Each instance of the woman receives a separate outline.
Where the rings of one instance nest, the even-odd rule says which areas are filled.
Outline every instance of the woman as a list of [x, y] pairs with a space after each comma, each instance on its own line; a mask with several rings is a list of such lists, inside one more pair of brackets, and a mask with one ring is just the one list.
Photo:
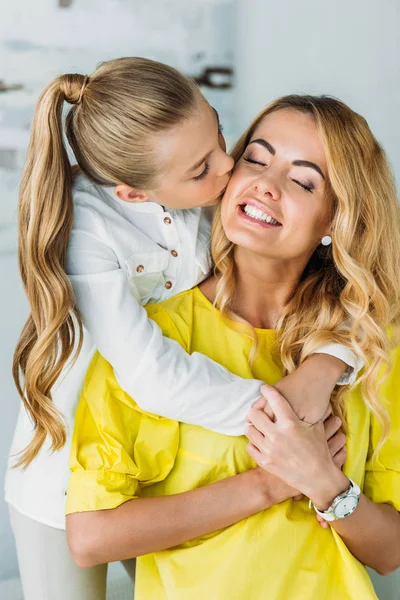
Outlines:
[[[67, 496], [67, 532], [72, 553], [82, 567], [139, 555], [136, 588], [137, 598], [237, 598], [287, 600], [351, 598], [357, 600], [376, 598], [365, 564], [384, 574], [400, 566], [400, 439], [400, 411], [396, 396], [400, 381], [400, 351], [392, 351], [393, 368], [382, 385], [378, 376], [388, 363], [391, 344], [385, 331], [392, 327], [391, 337], [398, 331], [400, 302], [398, 237], [400, 218], [393, 180], [384, 154], [364, 120], [336, 99], [289, 96], [274, 102], [253, 123], [232, 152], [237, 164], [214, 223], [213, 246], [216, 274], [198, 287], [148, 309], [148, 314], [172, 337], [190, 352], [203, 352], [239, 375], [251, 377], [263, 372], [272, 386], [286, 370], [290, 372], [342, 324], [350, 320], [354, 326], [333, 334], [337, 340], [359, 351], [366, 363], [361, 385], [347, 397], [340, 391], [334, 401], [336, 412], [346, 416], [347, 459], [343, 474], [333, 458], [337, 451], [320, 423], [313, 427], [300, 421], [282, 398], [270, 397], [275, 413], [275, 422], [258, 409], [251, 411], [248, 454], [246, 438], [232, 438], [146, 413], [120, 388], [108, 363], [98, 354], [91, 364], [78, 410], [71, 461], [72, 473]], [[346, 500], [329, 529], [320, 527], [308, 498], [327, 521], [342, 500]], [[332, 238], [332, 249], [320, 245], [325, 236]], [[309, 497], [300, 502], [292, 502], [299, 492]], [[252, 458], [266, 469], [263, 479]]]
[[[95, 346], [114, 367], [121, 386], [147, 410], [227, 434], [242, 435], [246, 416], [257, 396], [263, 380], [239, 378], [200, 353], [189, 354], [163, 334], [140, 305], [160, 301], [199, 283], [208, 275], [211, 265], [209, 244], [211, 212], [228, 182], [234, 160], [226, 154], [218, 116], [201, 94], [195, 83], [171, 67], [142, 58], [124, 58], [102, 64], [92, 76], [64, 75], [49, 84], [38, 99], [20, 197], [20, 238], [19, 257], [22, 277], [32, 312], [18, 343], [14, 359], [14, 377], [25, 406], [20, 415], [11, 451], [6, 487], [26, 600], [47, 597], [80, 597], [90, 589], [95, 600], [105, 597], [106, 566], [78, 571], [69, 555], [65, 537], [65, 491], [69, 475], [68, 456], [76, 406], [86, 370]], [[347, 347], [329, 344], [291, 376], [278, 385], [302, 417], [314, 420], [324, 413], [332, 390], [347, 365], [357, 366]], [[74, 179], [64, 145], [62, 112], [65, 101], [73, 105], [66, 119], [65, 132], [77, 160], [81, 174]], [[316, 398], [319, 404], [310, 410], [310, 400]], [[25, 469], [13, 469], [15, 462]]]

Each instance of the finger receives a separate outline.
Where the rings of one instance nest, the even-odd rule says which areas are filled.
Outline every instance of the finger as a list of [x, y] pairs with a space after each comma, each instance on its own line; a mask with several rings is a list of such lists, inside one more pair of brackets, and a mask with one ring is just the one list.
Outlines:
[[326, 528], [329, 526], [327, 521], [324, 520], [322, 516], [321, 516], [316, 513], [316, 517], [321, 526], [321, 527]]
[[295, 414], [288, 401], [280, 394], [276, 388], [275, 388], [264, 383], [261, 387], [261, 391], [263, 395], [267, 400], [271, 409], [277, 420], [286, 420], [289, 418], [297, 418]]
[[257, 428], [252, 425], [246, 428], [245, 433], [245, 434], [249, 440], [258, 450], [262, 451], [263, 445], [265, 441], [265, 437]]
[[248, 418], [251, 424], [255, 426], [258, 430], [260, 432], [266, 437], [270, 431], [273, 424], [271, 420], [268, 416], [264, 411], [251, 409], [250, 414], [249, 412]]
[[259, 398], [253, 403], [252, 408], [255, 409], [264, 410], [265, 405], [267, 404], [267, 401], [263, 396]]
[[263, 466], [263, 455], [251, 442], [247, 445], [246, 450], [249, 455], [257, 465], [265, 470]]
[[328, 441], [328, 445], [330, 452], [331, 456], [333, 457], [345, 446], [346, 442], [346, 436], [342, 433], [344, 432], [339, 431]]
[[265, 400], [264, 412], [266, 413], [272, 422], [275, 422], [275, 416], [267, 400]]
[[296, 501], [301, 501], [304, 497], [304, 495], [302, 494], [300, 494], [295, 496], [292, 498]]
[[[267, 400], [263, 395], [262, 398], [257, 400], [252, 406], [252, 408], [258, 409], [262, 409], [268, 415], [272, 422], [276, 421], [275, 420], [275, 417], [273, 412]], [[263, 401], [263, 405], [261, 407], [261, 401]], [[266, 384], [265, 385], [266, 387], [270, 387]], [[263, 391], [260, 387], [260, 391], [262, 392]]]
[[344, 465], [346, 461], [347, 457], [347, 452], [346, 447], [344, 447], [333, 457], [333, 461], [338, 468], [341, 469]]
[[323, 423], [325, 431], [325, 436], [328, 441], [340, 428], [342, 423], [339, 417], [331, 416], [330, 416]]

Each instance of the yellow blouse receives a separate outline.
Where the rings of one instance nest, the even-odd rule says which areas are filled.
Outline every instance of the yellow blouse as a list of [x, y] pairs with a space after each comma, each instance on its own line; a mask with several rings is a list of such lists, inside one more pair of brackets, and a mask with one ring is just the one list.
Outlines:
[[[331, 529], [322, 529], [307, 501], [288, 500], [222, 530], [170, 549], [138, 558], [136, 582], [136, 598], [146, 600], [309, 600], [364, 600], [377, 598], [365, 567], [352, 556], [338, 535]], [[247, 438], [221, 435], [198, 427], [180, 423], [145, 412], [119, 386], [110, 365], [97, 353], [89, 368], [77, 414], [71, 458], [72, 473], [67, 494], [67, 513], [114, 508], [133, 498], [174, 494], [190, 490], [245, 471], [256, 466], [246, 452]], [[282, 365], [274, 347], [275, 331], [258, 329], [259, 350], [251, 368], [248, 361], [251, 341], [241, 333], [232, 329], [199, 290], [195, 288], [157, 305], [146, 306], [149, 316], [158, 323], [166, 335], [176, 340], [189, 352], [202, 352], [242, 377], [256, 377], [274, 385], [282, 376]], [[376, 502], [387, 502], [400, 509], [400, 355], [397, 349], [393, 354], [394, 369], [382, 387], [382, 394], [387, 396], [392, 423], [390, 438], [380, 453], [379, 460], [371, 460], [372, 453], [379, 439], [379, 427], [365, 406], [357, 388], [348, 398], [348, 456], [344, 471], [363, 488], [365, 494]]]

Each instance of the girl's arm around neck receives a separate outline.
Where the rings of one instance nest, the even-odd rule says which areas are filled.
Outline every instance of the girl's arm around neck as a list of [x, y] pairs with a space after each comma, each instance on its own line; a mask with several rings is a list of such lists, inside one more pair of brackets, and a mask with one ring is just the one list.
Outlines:
[[295, 496], [297, 492], [269, 473], [258, 468], [203, 487], [176, 495], [148, 498], [139, 498], [128, 501], [115, 509], [75, 513], [67, 515], [67, 536], [70, 549], [75, 562], [83, 568], [114, 561], [127, 559], [166, 549], [229, 526], [273, 505]]

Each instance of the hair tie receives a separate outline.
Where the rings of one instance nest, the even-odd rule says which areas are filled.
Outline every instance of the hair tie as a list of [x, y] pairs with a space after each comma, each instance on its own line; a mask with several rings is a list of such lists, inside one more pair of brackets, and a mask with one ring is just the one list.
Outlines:
[[77, 103], [78, 105], [81, 104], [84, 92], [89, 79], [89, 76], [85, 75], [83, 84], [82, 85]]

